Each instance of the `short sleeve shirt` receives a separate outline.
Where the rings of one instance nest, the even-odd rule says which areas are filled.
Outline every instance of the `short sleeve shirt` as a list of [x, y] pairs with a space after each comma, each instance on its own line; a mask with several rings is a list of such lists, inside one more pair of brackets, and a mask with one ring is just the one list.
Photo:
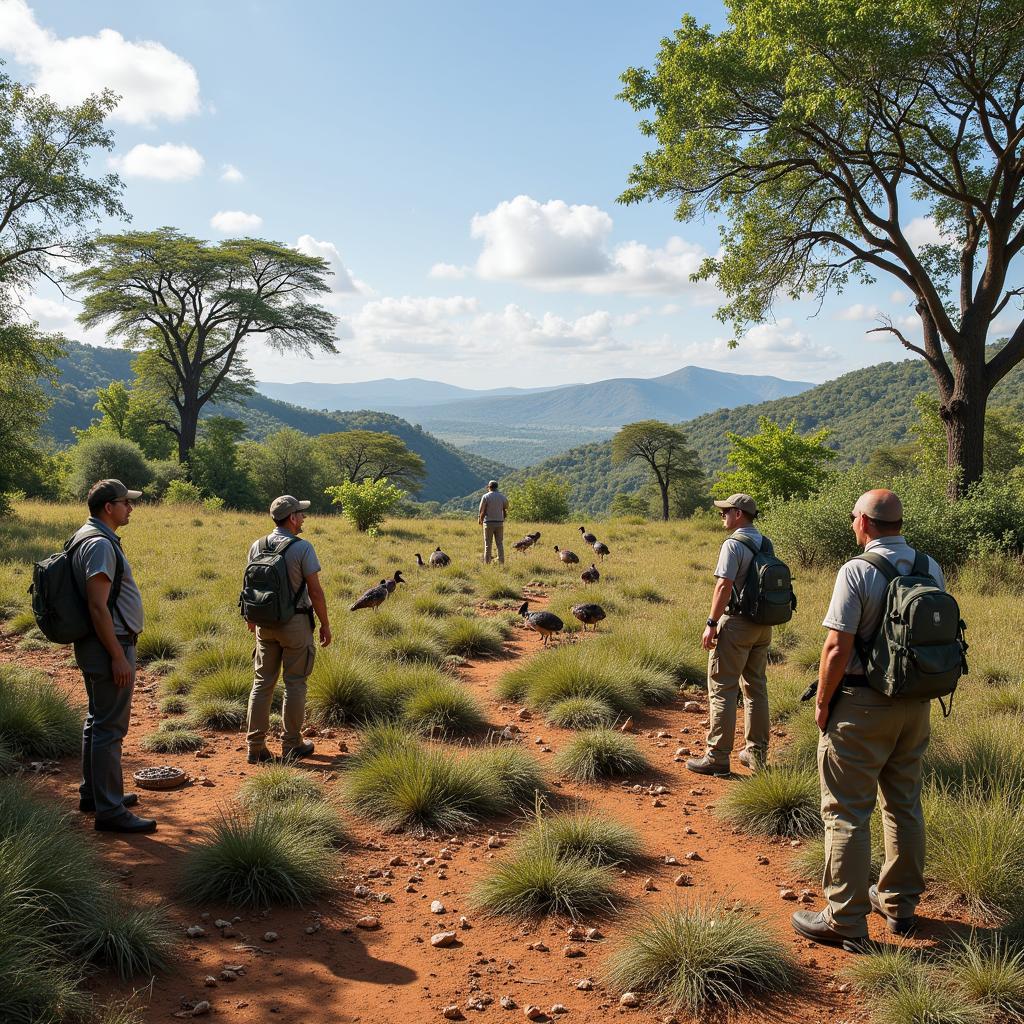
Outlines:
[[736, 534], [747, 537], [759, 550], [763, 539], [761, 534], [755, 527], [741, 527], [723, 543], [716, 568], [714, 572], [715, 577], [728, 579], [734, 583], [738, 580], [744, 580], [754, 557], [753, 552], [743, 543], [735, 538]]
[[[863, 641], [869, 641], [874, 635], [882, 621], [888, 584], [885, 577], [878, 569], [861, 559], [855, 558], [845, 563], [838, 572], [830, 604], [823, 624], [826, 628], [856, 635]], [[912, 569], [916, 553], [901, 535], [873, 539], [865, 548], [865, 552], [876, 552], [889, 560], [900, 574], [908, 573]], [[847, 664], [846, 675], [863, 675], [865, 670], [855, 648]], [[940, 588], [945, 589], [945, 580], [941, 569], [934, 559], [928, 557], [929, 573]]]
[[[293, 593], [297, 593], [306, 577], [322, 569], [311, 543], [303, 539], [299, 538], [284, 551], [284, 559]], [[296, 536], [279, 526], [266, 538], [274, 548], [286, 539]], [[309, 609], [313, 606], [306, 589], [296, 602], [296, 609]], [[249, 552], [249, 560], [255, 558], [259, 552], [259, 541], [254, 541]]]
[[483, 514], [485, 522], [504, 522], [508, 499], [501, 491], [487, 491], [481, 498], [479, 510]]
[[[84, 595], [86, 581], [101, 574], [113, 583], [116, 574], [117, 560], [113, 545], [121, 550], [121, 542], [117, 534], [97, 518], [89, 517], [86, 522], [75, 534], [76, 541], [83, 534], [98, 534], [84, 540], [75, 550], [72, 558], [74, 575]], [[137, 635], [143, 632], [144, 618], [142, 598], [130, 565], [121, 551], [124, 565], [120, 591], [116, 604], [112, 611], [115, 634], [133, 633]]]

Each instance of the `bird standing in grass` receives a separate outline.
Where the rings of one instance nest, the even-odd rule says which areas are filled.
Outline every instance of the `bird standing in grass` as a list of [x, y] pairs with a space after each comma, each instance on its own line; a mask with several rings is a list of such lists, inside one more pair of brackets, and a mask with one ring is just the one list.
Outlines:
[[597, 583], [600, 579], [600, 573], [595, 564], [593, 562], [589, 569], [584, 570], [581, 575], [581, 578], [585, 585], [592, 583]]
[[578, 564], [579, 560], [578, 556], [570, 550], [566, 549], [560, 549], [558, 545], [554, 545], [554, 550], [563, 564]]
[[606, 618], [606, 614], [603, 608], [599, 605], [595, 603], [580, 603], [572, 606], [571, 611], [574, 617], [582, 623], [585, 633], [587, 625], [593, 625], [596, 632], [598, 623]]
[[558, 616], [551, 612], [544, 610], [532, 612], [528, 611], [528, 601], [524, 601], [519, 610], [518, 614], [523, 617], [527, 626], [542, 635], [544, 647], [546, 646], [550, 637], [564, 628], [564, 623]]
[[536, 543], [539, 539], [541, 535], [539, 531], [534, 533], [528, 534], [520, 540], [513, 544], [514, 550], [524, 552]]
[[398, 584], [402, 584], [406, 583], [402, 575], [400, 570], [396, 570], [391, 580], [383, 581], [386, 587], [389, 595], [394, 593]]
[[351, 605], [349, 610], [352, 611], [368, 608], [377, 609], [388, 597], [390, 592], [388, 586], [389, 581], [382, 579], [378, 585], [366, 591]]
[[610, 555], [610, 550], [607, 545], [600, 541], [595, 541], [592, 546], [596, 554], [603, 560], [605, 556]]
[[451, 564], [451, 559], [447, 554], [443, 552], [439, 545], [431, 554], [429, 559], [431, 567], [445, 567]]
[[579, 530], [585, 543], [592, 546], [597, 540], [596, 536], [591, 532], [587, 531], [584, 526], [580, 526]]

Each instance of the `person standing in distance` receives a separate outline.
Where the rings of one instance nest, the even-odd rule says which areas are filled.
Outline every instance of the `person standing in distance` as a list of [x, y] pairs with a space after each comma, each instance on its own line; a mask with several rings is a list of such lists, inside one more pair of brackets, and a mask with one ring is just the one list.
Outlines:
[[93, 632], [74, 644], [75, 658], [83, 675], [89, 706], [83, 729], [82, 766], [79, 809], [83, 812], [95, 812], [95, 830], [126, 833], [147, 833], [156, 830], [157, 821], [134, 814], [129, 808], [138, 804], [138, 795], [124, 792], [121, 760], [123, 740], [128, 731], [135, 677], [136, 642], [144, 627], [142, 598], [116, 532], [129, 523], [134, 503], [143, 492], [129, 489], [119, 480], [106, 479], [95, 483], [86, 497], [90, 515], [71, 542], [77, 544], [71, 560], [77, 590], [85, 597]]
[[[820, 659], [815, 715], [820, 732], [818, 752], [822, 816], [825, 826], [825, 865], [822, 892], [828, 903], [822, 912], [802, 911], [792, 914], [793, 929], [806, 938], [856, 951], [867, 937], [867, 916], [873, 910], [885, 916], [891, 933], [906, 934], [913, 928], [915, 908], [924, 889], [925, 832], [921, 800], [923, 759], [930, 737], [930, 700], [887, 696], [868, 685], [856, 640], [869, 644], [881, 625], [889, 582], [880, 570], [858, 556], [840, 567], [824, 624], [828, 631]], [[890, 490], [872, 490], [860, 496], [851, 514], [851, 526], [858, 545], [885, 558], [900, 575], [912, 572], [916, 555], [902, 535], [903, 510], [899, 497]], [[885, 856], [877, 887], [870, 885], [871, 852], [870, 821], [878, 795], [882, 800]], [[939, 564], [928, 557], [928, 572], [940, 590], [946, 589]]]
[[248, 705], [247, 722], [248, 762], [254, 764], [274, 759], [266, 744], [272, 698], [279, 674], [283, 673], [284, 684], [282, 758], [288, 760], [310, 756], [314, 751], [314, 743], [302, 739], [307, 682], [315, 661], [314, 612], [319, 622], [319, 640], [322, 647], [328, 646], [332, 638], [325, 596], [319, 578], [321, 567], [311, 543], [299, 538], [310, 503], [284, 494], [271, 502], [270, 513], [276, 527], [269, 535], [254, 542], [249, 551], [250, 562], [260, 554], [262, 544], [271, 549], [287, 544], [283, 553], [290, 587], [295, 597], [295, 613], [286, 623], [271, 625], [247, 625], [257, 635], [254, 659], [254, 681]]
[[758, 514], [757, 504], [750, 495], [737, 493], [722, 501], [715, 501], [723, 527], [734, 532], [723, 544], [714, 574], [716, 579], [709, 615], [702, 638], [702, 647], [709, 652], [708, 683], [710, 722], [705, 756], [687, 759], [686, 766], [690, 771], [703, 775], [726, 776], [730, 774], [730, 759], [735, 737], [737, 699], [741, 690], [744, 699], [745, 749], [737, 756], [740, 763], [753, 770], [763, 767], [767, 758], [770, 726], [766, 673], [773, 627], [755, 623], [736, 613], [735, 602], [754, 558], [754, 551], [762, 549], [763, 537], [753, 524]]
[[479, 508], [478, 523], [484, 527], [484, 563], [489, 564], [492, 559], [492, 540], [496, 545], [499, 564], [504, 564], [503, 529], [508, 507], [507, 497], [498, 490], [498, 482], [492, 479], [487, 486], [487, 490], [481, 497]]

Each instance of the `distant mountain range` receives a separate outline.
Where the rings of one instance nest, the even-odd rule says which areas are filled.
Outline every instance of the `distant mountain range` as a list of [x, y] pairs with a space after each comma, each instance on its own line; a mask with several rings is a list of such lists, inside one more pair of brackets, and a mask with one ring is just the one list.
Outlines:
[[478, 391], [422, 380], [379, 380], [353, 384], [258, 384], [261, 393], [302, 405], [338, 411], [355, 408], [373, 408], [398, 414], [458, 446], [515, 465], [527, 465], [582, 442], [608, 438], [623, 424], [649, 418], [676, 422], [689, 419], [705, 412], [799, 394], [814, 385], [767, 376], [743, 375], [689, 366], [656, 378], [616, 378], [593, 383], [534, 389], [497, 389]]

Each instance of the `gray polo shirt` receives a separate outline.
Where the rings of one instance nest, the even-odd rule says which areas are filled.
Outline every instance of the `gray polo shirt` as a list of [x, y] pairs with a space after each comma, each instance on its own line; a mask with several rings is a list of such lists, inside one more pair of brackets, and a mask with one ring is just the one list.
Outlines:
[[[305, 578], [310, 575], [321, 571], [321, 567], [311, 543], [300, 537], [285, 550], [284, 559], [293, 593], [297, 593]], [[296, 536], [281, 527], [276, 527], [267, 538], [273, 548], [284, 539]], [[312, 609], [312, 604], [306, 589], [296, 602], [296, 609]], [[259, 554], [259, 541], [254, 541], [248, 554], [250, 561]]]
[[[855, 558], [845, 563], [838, 572], [830, 604], [823, 624], [826, 628], [858, 635], [864, 642], [871, 639], [881, 623], [888, 584], [883, 574], [868, 562]], [[872, 540], [865, 547], [865, 552], [876, 552], [889, 560], [900, 574], [911, 572], [916, 553], [900, 534]], [[864, 668], [854, 648], [847, 665], [846, 673], [852, 675], [864, 675]], [[945, 589], [944, 575], [936, 561], [928, 556], [929, 572], [939, 587]]]
[[762, 535], [754, 526], [738, 528], [722, 545], [717, 566], [714, 572], [715, 577], [728, 579], [734, 582], [738, 581], [744, 582], [754, 556], [753, 552], [743, 543], [734, 537], [738, 534], [750, 539], [759, 550], [762, 542]]
[[508, 502], [506, 497], [501, 491], [486, 491], [481, 498], [479, 510], [483, 514], [484, 522], [504, 522]]
[[[103, 573], [112, 583], [115, 577], [117, 561], [113, 545], [121, 549], [121, 541], [117, 534], [97, 518], [89, 517], [86, 522], [75, 534], [75, 539], [85, 533], [97, 533], [101, 535], [85, 539], [72, 555], [73, 569], [82, 593], [86, 591], [86, 581]], [[141, 594], [133, 576], [131, 567], [121, 550], [124, 566], [121, 587], [116, 605], [112, 612], [115, 634], [123, 635], [127, 633], [142, 634], [144, 618]]]

